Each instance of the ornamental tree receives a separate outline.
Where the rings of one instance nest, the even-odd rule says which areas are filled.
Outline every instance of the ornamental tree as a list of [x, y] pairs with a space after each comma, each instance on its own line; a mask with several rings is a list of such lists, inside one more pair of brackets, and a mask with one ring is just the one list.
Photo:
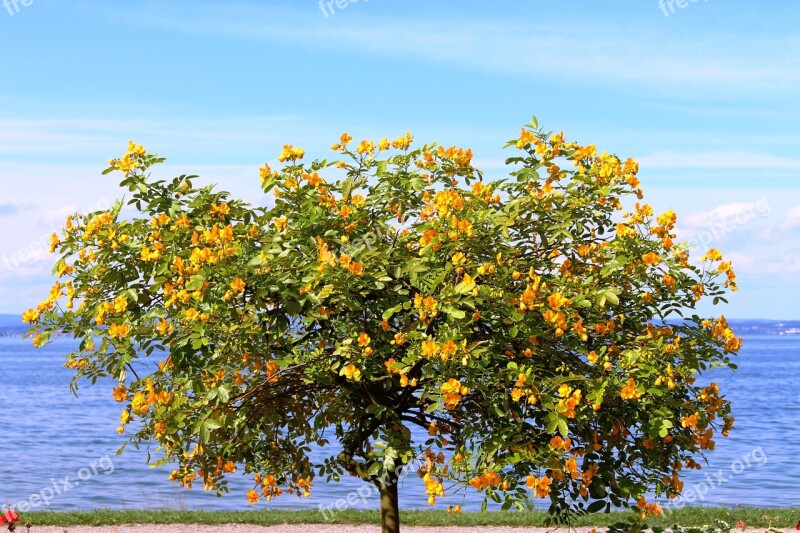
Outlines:
[[[123, 405], [120, 430], [135, 444], [157, 444], [160, 462], [177, 464], [170, 478], [188, 489], [197, 483], [223, 494], [227, 475], [239, 470], [253, 480], [250, 502], [286, 494], [308, 495], [316, 478], [354, 475], [380, 488], [384, 532], [399, 531], [397, 480], [401, 468], [422, 457], [419, 487], [432, 505], [442, 497], [455, 504], [460, 490], [477, 490], [506, 509], [535, 497], [547, 499], [555, 521], [623, 505], [645, 515], [660, 510], [643, 498], [646, 492], [673, 497], [681, 493], [681, 470], [693, 467], [732, 426], [730, 407], [715, 384], [697, 385], [696, 376], [713, 367], [728, 367], [740, 344], [723, 318], [703, 319], [692, 311], [703, 297], [723, 301], [725, 289], [735, 289], [734, 273], [716, 249], [692, 263], [686, 246], [673, 242], [676, 217], [671, 211], [658, 216], [642, 200], [637, 163], [541, 131], [535, 120], [507, 145], [516, 149], [506, 179], [489, 180], [471, 164], [471, 150], [430, 144], [414, 147], [411, 135], [355, 144], [347, 133], [332, 148], [340, 160], [303, 163], [304, 151], [287, 144], [279, 158], [283, 168], [259, 170], [266, 205], [252, 206], [210, 186], [196, 187], [196, 175], [154, 181], [148, 172], [163, 160], [135, 144], [105, 172], [119, 171], [130, 196], [109, 211], [69, 217], [62, 235], [53, 235], [57, 280], [45, 302], [24, 314], [38, 347], [58, 332], [81, 341], [66, 363], [78, 379], [112, 377], [120, 381], [112, 396]], [[308, 455], [312, 447], [331, 451], [321, 464]], [[426, 435], [414, 440], [413, 426]]]

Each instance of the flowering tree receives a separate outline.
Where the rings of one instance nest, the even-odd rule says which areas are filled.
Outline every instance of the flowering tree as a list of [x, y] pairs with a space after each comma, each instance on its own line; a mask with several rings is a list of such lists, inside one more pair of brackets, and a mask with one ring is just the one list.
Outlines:
[[[225, 476], [239, 469], [253, 479], [250, 502], [287, 493], [309, 495], [314, 478], [353, 475], [380, 487], [384, 531], [399, 531], [397, 481], [399, 469], [421, 454], [420, 487], [431, 503], [471, 486], [506, 509], [532, 498], [546, 498], [556, 519], [633, 504], [643, 515], [660, 511], [643, 497], [647, 491], [674, 497], [681, 491], [681, 472], [714, 446], [715, 430], [726, 436], [734, 422], [716, 384], [696, 386], [695, 377], [711, 367], [728, 366], [740, 343], [722, 318], [707, 320], [689, 313], [703, 297], [721, 301], [726, 288], [735, 288], [733, 271], [715, 249], [693, 264], [684, 246], [673, 243], [674, 212], [657, 216], [641, 199], [636, 163], [541, 131], [535, 120], [508, 144], [518, 150], [507, 179], [489, 182], [471, 163], [472, 151], [429, 144], [412, 149], [412, 135], [355, 144], [347, 133], [332, 148], [343, 160], [302, 163], [304, 150], [286, 145], [280, 170], [260, 169], [262, 189], [275, 195], [266, 207], [253, 207], [211, 187], [195, 187], [195, 175], [155, 181], [148, 170], [163, 160], [134, 144], [106, 172], [121, 171], [134, 216], [121, 216], [122, 201], [109, 211], [69, 217], [62, 235], [52, 236], [59, 279], [42, 305], [25, 313], [38, 347], [58, 331], [81, 341], [68, 360], [76, 379], [112, 376], [120, 381], [112, 396], [124, 405], [119, 431], [136, 443], [158, 443], [163, 463], [178, 463], [170, 478], [188, 488], [197, 483], [221, 493], [227, 491]], [[308, 454], [312, 446], [332, 453], [317, 464]], [[415, 443], [409, 428], [421, 427], [431, 438]]]

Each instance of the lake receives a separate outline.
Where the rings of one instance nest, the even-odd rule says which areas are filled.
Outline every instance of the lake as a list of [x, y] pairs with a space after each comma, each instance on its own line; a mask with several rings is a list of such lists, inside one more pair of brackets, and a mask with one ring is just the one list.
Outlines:
[[[120, 406], [111, 399], [110, 384], [93, 387], [83, 383], [78, 399], [69, 392], [71, 372], [61, 366], [72, 343], [62, 339], [36, 351], [26, 339], [1, 337], [0, 346], [0, 504], [28, 501], [38, 509], [72, 510], [102, 508], [217, 509], [233, 510], [250, 508], [243, 492], [251, 485], [243, 479], [233, 479], [230, 487], [240, 489], [221, 498], [203, 491], [201, 483], [189, 492], [167, 481], [170, 468], [150, 469], [145, 463], [145, 451], [128, 448], [121, 457], [115, 454], [125, 439], [116, 433]], [[800, 506], [800, 336], [746, 335], [736, 372], [718, 371], [712, 377], [734, 404], [735, 429], [729, 438], [717, 438], [717, 448], [704, 470], [685, 476], [685, 492], [694, 491], [693, 505]], [[357, 479], [345, 479], [337, 484], [315, 480], [311, 498], [281, 497], [266, 505], [284, 508], [318, 508], [367, 486]], [[422, 482], [413, 472], [400, 486], [402, 508], [427, 508]], [[471, 491], [465, 499], [460, 495], [439, 499], [436, 509], [462, 503], [465, 510], [479, 510], [482, 498]], [[377, 508], [376, 496], [357, 503], [354, 507]]]

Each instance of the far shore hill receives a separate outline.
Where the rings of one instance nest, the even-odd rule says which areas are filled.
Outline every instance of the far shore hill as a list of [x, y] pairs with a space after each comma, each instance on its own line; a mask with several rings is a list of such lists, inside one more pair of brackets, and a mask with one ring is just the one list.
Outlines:
[[[800, 320], [780, 320], [758, 319], [728, 319], [728, 322], [737, 335], [800, 335]], [[28, 331], [28, 325], [24, 324], [21, 319], [21, 315], [7, 314], [0, 314], [0, 337], [22, 337]]]

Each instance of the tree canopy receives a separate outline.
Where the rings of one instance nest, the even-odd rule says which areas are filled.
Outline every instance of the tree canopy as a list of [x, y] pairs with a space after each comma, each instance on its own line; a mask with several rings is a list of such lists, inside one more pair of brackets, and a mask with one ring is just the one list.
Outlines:
[[[723, 317], [703, 318], [693, 311], [700, 299], [724, 300], [726, 289], [736, 289], [734, 272], [716, 249], [691, 262], [687, 246], [673, 242], [676, 216], [671, 210], [658, 216], [642, 200], [637, 163], [541, 130], [535, 120], [507, 145], [515, 151], [504, 179], [489, 180], [472, 163], [472, 150], [428, 144], [416, 147], [410, 133], [392, 140], [354, 142], [348, 133], [332, 146], [338, 160], [304, 163], [304, 150], [288, 145], [282, 149], [280, 169], [260, 168], [264, 205], [252, 206], [186, 175], [165, 181], [149, 175], [162, 159], [134, 143], [106, 172], [119, 171], [130, 196], [108, 211], [68, 217], [63, 234], [52, 236], [58, 279], [45, 302], [25, 313], [38, 347], [57, 333], [80, 339], [80, 347], [67, 358], [77, 380], [111, 376], [120, 382], [112, 394], [122, 407], [120, 431], [136, 443], [157, 443], [160, 463], [176, 463], [171, 480], [227, 492], [226, 476], [241, 470], [253, 480], [250, 502], [286, 494], [308, 495], [316, 478], [354, 475], [382, 487], [385, 526], [397, 521], [397, 469], [422, 457], [420, 490], [431, 502], [459, 503], [459, 490], [477, 490], [508, 508], [534, 498], [548, 499], [555, 519], [631, 504], [644, 514], [659, 512], [644, 494], [679, 495], [682, 469], [698, 468], [702, 454], [714, 448], [714, 435], [731, 430], [730, 407], [715, 383], [700, 385], [695, 379], [710, 367], [734, 367], [730, 358], [741, 346]], [[331, 451], [323, 463], [311, 460], [311, 448]], [[429, 438], [413, 440], [413, 425]]]

